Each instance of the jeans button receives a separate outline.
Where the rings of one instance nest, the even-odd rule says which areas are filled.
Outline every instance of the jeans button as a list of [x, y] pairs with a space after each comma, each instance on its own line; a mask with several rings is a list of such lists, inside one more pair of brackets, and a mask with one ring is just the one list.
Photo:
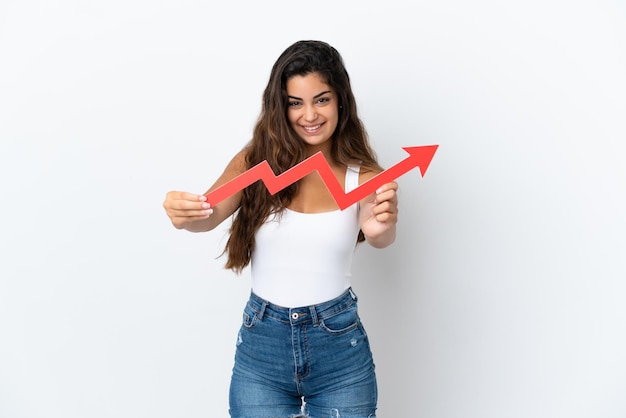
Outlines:
[[299, 316], [299, 314], [295, 312], [291, 314], [291, 318], [294, 320], [297, 320]]

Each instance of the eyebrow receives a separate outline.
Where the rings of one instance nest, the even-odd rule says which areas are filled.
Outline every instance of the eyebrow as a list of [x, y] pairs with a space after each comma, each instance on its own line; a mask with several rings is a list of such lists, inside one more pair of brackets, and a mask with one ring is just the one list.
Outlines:
[[[319, 93], [312, 98], [315, 99], [316, 99], [323, 95], [331, 92], [330, 90]], [[304, 99], [294, 96], [290, 96], [289, 94], [288, 98], [302, 101]]]

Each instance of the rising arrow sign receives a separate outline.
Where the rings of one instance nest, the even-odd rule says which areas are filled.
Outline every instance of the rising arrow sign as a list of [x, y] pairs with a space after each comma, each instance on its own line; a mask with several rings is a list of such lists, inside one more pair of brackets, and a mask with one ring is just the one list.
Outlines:
[[225, 199], [261, 179], [269, 191], [273, 195], [314, 171], [318, 171], [328, 189], [341, 210], [343, 210], [374, 192], [382, 185], [392, 181], [414, 168], [418, 166], [423, 177], [439, 145], [429, 145], [426, 146], [402, 147], [410, 156], [378, 174], [346, 194], [336, 178], [322, 152], [315, 154], [277, 176], [266, 161], [261, 162], [217, 188], [206, 194], [207, 202], [214, 206]]

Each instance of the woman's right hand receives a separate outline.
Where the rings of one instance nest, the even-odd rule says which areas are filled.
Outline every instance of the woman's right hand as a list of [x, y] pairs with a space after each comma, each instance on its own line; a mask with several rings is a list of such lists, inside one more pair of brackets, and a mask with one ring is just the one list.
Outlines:
[[174, 227], [178, 229], [188, 229], [194, 222], [206, 220], [213, 214], [213, 210], [207, 200], [206, 196], [180, 191], [171, 191], [167, 193], [163, 206]]
[[[207, 200], [207, 196], [179, 191], [169, 191], [166, 196], [163, 206], [174, 227], [192, 232], [205, 232], [213, 229], [236, 211], [241, 203], [242, 191], [237, 192], [212, 206]], [[246, 148], [235, 155], [222, 174], [206, 193], [210, 192], [231, 180], [246, 170]]]

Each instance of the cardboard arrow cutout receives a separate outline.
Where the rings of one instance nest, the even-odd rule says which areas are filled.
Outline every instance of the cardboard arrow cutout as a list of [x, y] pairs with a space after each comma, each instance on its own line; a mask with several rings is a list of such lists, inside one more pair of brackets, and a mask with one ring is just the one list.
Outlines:
[[267, 161], [263, 161], [219, 187], [206, 194], [207, 202], [214, 206], [223, 200], [261, 179], [272, 195], [287, 187], [312, 172], [317, 170], [341, 210], [345, 209], [374, 192], [381, 186], [396, 179], [412, 169], [418, 166], [423, 177], [439, 145], [429, 145], [426, 146], [402, 147], [410, 156], [376, 175], [353, 190], [346, 194], [336, 178], [329, 164], [321, 152], [315, 154], [277, 176], [272, 170]]

